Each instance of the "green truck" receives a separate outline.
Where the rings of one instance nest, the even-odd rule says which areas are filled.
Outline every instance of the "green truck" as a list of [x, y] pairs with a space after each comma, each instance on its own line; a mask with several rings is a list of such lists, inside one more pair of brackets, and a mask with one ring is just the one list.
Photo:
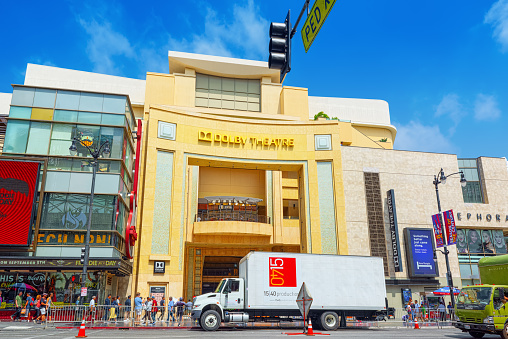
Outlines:
[[463, 287], [457, 298], [455, 309], [457, 320], [455, 326], [464, 332], [468, 332], [473, 338], [481, 338], [487, 333], [494, 334], [498, 334], [504, 339], [508, 339], [508, 255], [489, 257], [482, 258], [478, 264], [482, 284]]

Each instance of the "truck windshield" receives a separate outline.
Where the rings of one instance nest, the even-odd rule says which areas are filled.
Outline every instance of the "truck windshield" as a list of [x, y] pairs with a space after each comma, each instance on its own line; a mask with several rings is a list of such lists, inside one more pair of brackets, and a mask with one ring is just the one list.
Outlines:
[[225, 281], [227, 280], [223, 279], [218, 286], [214, 292], [215, 293], [220, 293], [220, 292], [225, 284], [227, 282]]
[[457, 299], [457, 305], [485, 305], [490, 303], [491, 291], [491, 287], [470, 287], [462, 289]]

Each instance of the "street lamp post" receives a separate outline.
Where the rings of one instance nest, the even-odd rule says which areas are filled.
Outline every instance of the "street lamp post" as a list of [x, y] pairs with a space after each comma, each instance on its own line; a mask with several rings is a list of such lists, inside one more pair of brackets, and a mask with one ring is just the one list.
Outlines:
[[[89, 216], [87, 226], [87, 230], [85, 238], [84, 259], [82, 256], [83, 272], [82, 270], [81, 287], [85, 286], [86, 283], [87, 269], [89, 257], [90, 243], [90, 236], [92, 217], [93, 202], [98, 159], [101, 155], [106, 158], [109, 158], [110, 154], [109, 141], [107, 140], [99, 147], [93, 147], [93, 144], [88, 145], [89, 141], [81, 141], [77, 138], [73, 138], [71, 146], [69, 148], [70, 155], [74, 157], [77, 153], [77, 148], [76, 143], [80, 143], [80, 145], [86, 147], [89, 153], [93, 157], [93, 161], [90, 162], [93, 172], [91, 186], [91, 193], [89, 207]], [[84, 303], [84, 298], [80, 298], [80, 304], [83, 305]]]
[[[462, 187], [466, 187], [467, 182], [464, 175], [462, 171], [450, 174], [451, 175], [446, 176], [442, 168], [441, 168], [438, 174], [434, 178], [433, 185], [434, 183], [436, 193], [439, 216], [440, 223], [444, 226], [442, 216], [438, 185], [446, 183], [446, 179], [451, 176], [457, 174], [461, 174], [460, 184], [461, 182]], [[441, 251], [445, 256], [446, 266], [447, 270], [446, 275], [453, 309], [455, 306], [455, 302], [453, 294], [454, 293], [452, 276], [450, 268], [449, 259], [448, 255], [449, 251], [447, 247], [448, 243], [448, 236], [444, 233], [443, 240], [443, 251]]]

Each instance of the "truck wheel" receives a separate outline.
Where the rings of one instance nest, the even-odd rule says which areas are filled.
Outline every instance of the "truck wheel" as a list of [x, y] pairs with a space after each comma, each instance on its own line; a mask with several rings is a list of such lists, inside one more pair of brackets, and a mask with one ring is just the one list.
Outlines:
[[336, 312], [325, 312], [321, 315], [320, 319], [320, 323], [323, 330], [329, 331], [336, 330], [339, 326], [339, 318]]
[[502, 339], [508, 339], [508, 322], [506, 323], [505, 324], [503, 330], [500, 335]]
[[486, 334], [485, 333], [474, 331], [472, 331], [468, 333], [470, 334], [470, 335], [475, 338], [484, 338], [482, 337]]
[[200, 324], [202, 328], [206, 331], [214, 331], [218, 329], [220, 325], [221, 321], [221, 320], [220, 316], [218, 312], [214, 310], [209, 310], [205, 312], [204, 312], [200, 319]]

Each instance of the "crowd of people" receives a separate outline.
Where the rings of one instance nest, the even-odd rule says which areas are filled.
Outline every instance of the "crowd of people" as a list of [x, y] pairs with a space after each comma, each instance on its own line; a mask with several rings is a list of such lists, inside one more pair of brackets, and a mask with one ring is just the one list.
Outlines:
[[405, 307], [406, 315], [404, 315], [402, 320], [407, 322], [418, 321], [424, 322], [429, 321], [443, 321], [452, 320], [454, 317], [454, 310], [450, 301], [447, 307], [442, 299], [437, 306], [432, 306], [428, 303], [423, 301], [420, 303], [416, 300], [407, 303]]
[[[53, 301], [54, 297], [53, 293], [48, 294], [44, 292], [42, 295], [38, 294], [34, 297], [31, 292], [27, 292], [25, 296], [23, 292], [18, 292], [14, 301], [15, 312], [10, 317], [12, 321], [20, 321], [23, 316], [28, 322], [41, 323], [47, 320], [51, 321], [51, 313], [53, 306]], [[0, 290], [0, 306], [2, 302], [2, 294]], [[32, 316], [33, 312], [36, 315]]]
[[[25, 320], [29, 322], [41, 323], [52, 320], [52, 312], [57, 314], [56, 316], [57, 320], [73, 318], [72, 320], [78, 322], [84, 318], [88, 321], [96, 321], [113, 322], [122, 321], [127, 322], [134, 321], [135, 324], [146, 325], [154, 325], [158, 322], [172, 322], [178, 326], [182, 324], [184, 315], [190, 314], [192, 307], [192, 301], [185, 302], [182, 297], [175, 300], [170, 296], [167, 300], [164, 296], [160, 299], [153, 296], [142, 298], [139, 292], [133, 300], [130, 295], [122, 302], [119, 296], [108, 295], [101, 305], [98, 304], [96, 295], [92, 297], [88, 305], [81, 305], [81, 298], [78, 296], [75, 302], [74, 306], [67, 305], [63, 306], [53, 304], [54, 298], [53, 293], [33, 296], [31, 292], [20, 292], [15, 296], [14, 305], [15, 310], [11, 317], [11, 321], [20, 321]], [[0, 290], [0, 306], [2, 301], [2, 294]]]

